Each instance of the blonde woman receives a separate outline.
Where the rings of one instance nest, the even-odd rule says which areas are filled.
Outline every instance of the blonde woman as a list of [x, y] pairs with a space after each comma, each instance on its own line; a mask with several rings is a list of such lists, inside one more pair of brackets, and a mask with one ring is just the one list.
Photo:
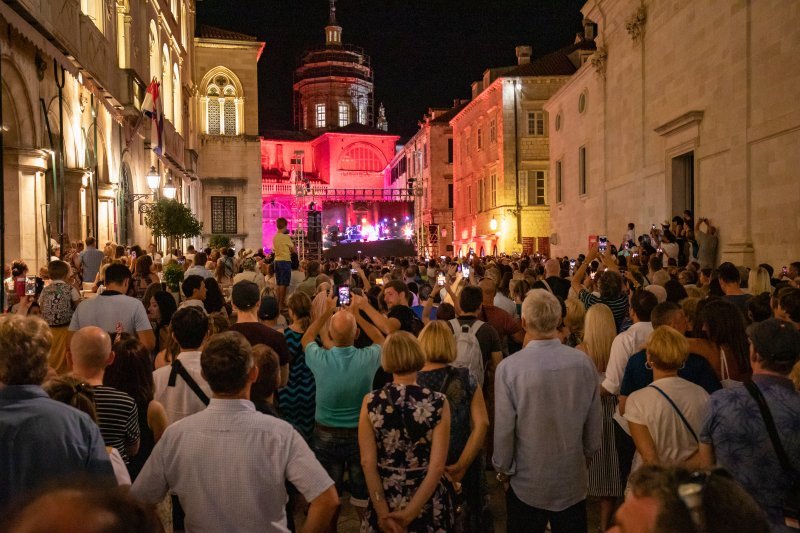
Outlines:
[[564, 324], [566, 326], [568, 335], [565, 342], [568, 346], [575, 347], [581, 344], [584, 333], [584, 325], [586, 313], [586, 309], [582, 302], [576, 298], [568, 298], [565, 302], [566, 310], [567, 308]]
[[465, 506], [464, 513], [460, 518], [464, 531], [486, 531], [490, 525], [482, 523], [482, 509], [485, 496], [485, 483], [480, 483], [485, 467], [485, 458], [482, 452], [483, 443], [489, 426], [489, 418], [482, 391], [468, 369], [451, 366], [456, 357], [457, 349], [454, 335], [446, 321], [436, 320], [431, 322], [420, 332], [419, 341], [426, 358], [425, 366], [417, 373], [417, 384], [445, 394], [449, 403], [451, 415], [450, 435], [446, 471], [451, 480], [462, 484]]
[[386, 337], [382, 351], [382, 367], [393, 374], [393, 382], [365, 396], [360, 414], [358, 432], [361, 461], [371, 500], [361, 523], [361, 532], [396, 531], [421, 532], [448, 532], [453, 530], [454, 514], [452, 503], [441, 480], [445, 470], [449, 444], [450, 416], [449, 406], [445, 395], [420, 386], [416, 382], [417, 372], [425, 366], [425, 356], [416, 338], [408, 332], [398, 331]]
[[[624, 494], [624, 490], [615, 441], [613, 416], [617, 405], [617, 396], [606, 394], [601, 396], [603, 418], [601, 449], [594, 457], [589, 467], [589, 477], [588, 496], [600, 499], [600, 528], [603, 532], [608, 528], [617, 502]], [[616, 335], [616, 327], [614, 317], [610, 308], [603, 304], [595, 304], [586, 311], [583, 329], [583, 341], [577, 348], [587, 354], [594, 364], [598, 373], [598, 386], [605, 378], [605, 372], [609, 360], [612, 343]]]
[[670, 465], [680, 465], [696, 453], [699, 447], [698, 438], [707, 407], [708, 393], [701, 387], [678, 376], [677, 372], [684, 365], [689, 353], [689, 345], [685, 337], [669, 326], [659, 326], [651, 335], [646, 348], [647, 364], [652, 367], [654, 380], [651, 385], [632, 393], [626, 401], [624, 417], [629, 422], [630, 432], [636, 447], [632, 471], [643, 465], [655, 464]]
[[748, 281], [748, 289], [750, 293], [755, 296], [766, 292], [767, 293], [771, 294], [773, 290], [769, 273], [764, 267], [757, 267], [759, 268], [750, 270]]

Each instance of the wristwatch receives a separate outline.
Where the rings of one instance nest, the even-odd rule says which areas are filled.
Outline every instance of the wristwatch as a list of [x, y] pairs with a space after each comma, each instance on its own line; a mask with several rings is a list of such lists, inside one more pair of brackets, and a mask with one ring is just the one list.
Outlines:
[[501, 483], [505, 483], [509, 481], [509, 476], [501, 472], [497, 472], [496, 477], [497, 481]]

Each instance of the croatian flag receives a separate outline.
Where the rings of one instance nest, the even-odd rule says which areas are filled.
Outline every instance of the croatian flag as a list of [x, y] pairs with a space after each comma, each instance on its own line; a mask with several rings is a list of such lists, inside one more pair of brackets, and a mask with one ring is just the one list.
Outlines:
[[154, 77], [146, 91], [145, 97], [142, 106], [142, 111], [145, 116], [152, 120], [152, 125], [154, 129], [156, 141], [153, 151], [158, 155], [162, 155], [163, 149], [163, 126], [164, 122], [163, 105], [160, 95], [160, 84]]

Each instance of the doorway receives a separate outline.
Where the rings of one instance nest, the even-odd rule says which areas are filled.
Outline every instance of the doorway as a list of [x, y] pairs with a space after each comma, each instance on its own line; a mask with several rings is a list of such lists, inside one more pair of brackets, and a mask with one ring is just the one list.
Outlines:
[[682, 215], [683, 210], [690, 210], [694, 215], [694, 152], [692, 151], [673, 158], [672, 159], [672, 215]]

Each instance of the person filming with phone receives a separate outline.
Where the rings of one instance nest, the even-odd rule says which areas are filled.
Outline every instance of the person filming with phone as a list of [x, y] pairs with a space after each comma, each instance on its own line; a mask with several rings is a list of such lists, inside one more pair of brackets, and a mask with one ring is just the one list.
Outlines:
[[[326, 298], [324, 310], [307, 329], [301, 340], [307, 366], [314, 375], [316, 382], [315, 426], [312, 435], [311, 446], [317, 458], [336, 484], [337, 492], [341, 495], [346, 487], [351, 496], [351, 502], [361, 517], [370, 499], [361, 465], [358, 440], [358, 423], [363, 397], [372, 390], [373, 378], [381, 364], [381, 347], [384, 341], [384, 335], [363, 317], [359, 310], [366, 304], [365, 298], [356, 294], [350, 294], [350, 304], [343, 307], [338, 287]], [[360, 327], [375, 344], [362, 348], [355, 348], [354, 343]], [[333, 345], [330, 349], [320, 345], [316, 338], [326, 324]], [[348, 472], [349, 484], [344, 486], [344, 472]], [[337, 516], [333, 518], [331, 530], [335, 531]]]

